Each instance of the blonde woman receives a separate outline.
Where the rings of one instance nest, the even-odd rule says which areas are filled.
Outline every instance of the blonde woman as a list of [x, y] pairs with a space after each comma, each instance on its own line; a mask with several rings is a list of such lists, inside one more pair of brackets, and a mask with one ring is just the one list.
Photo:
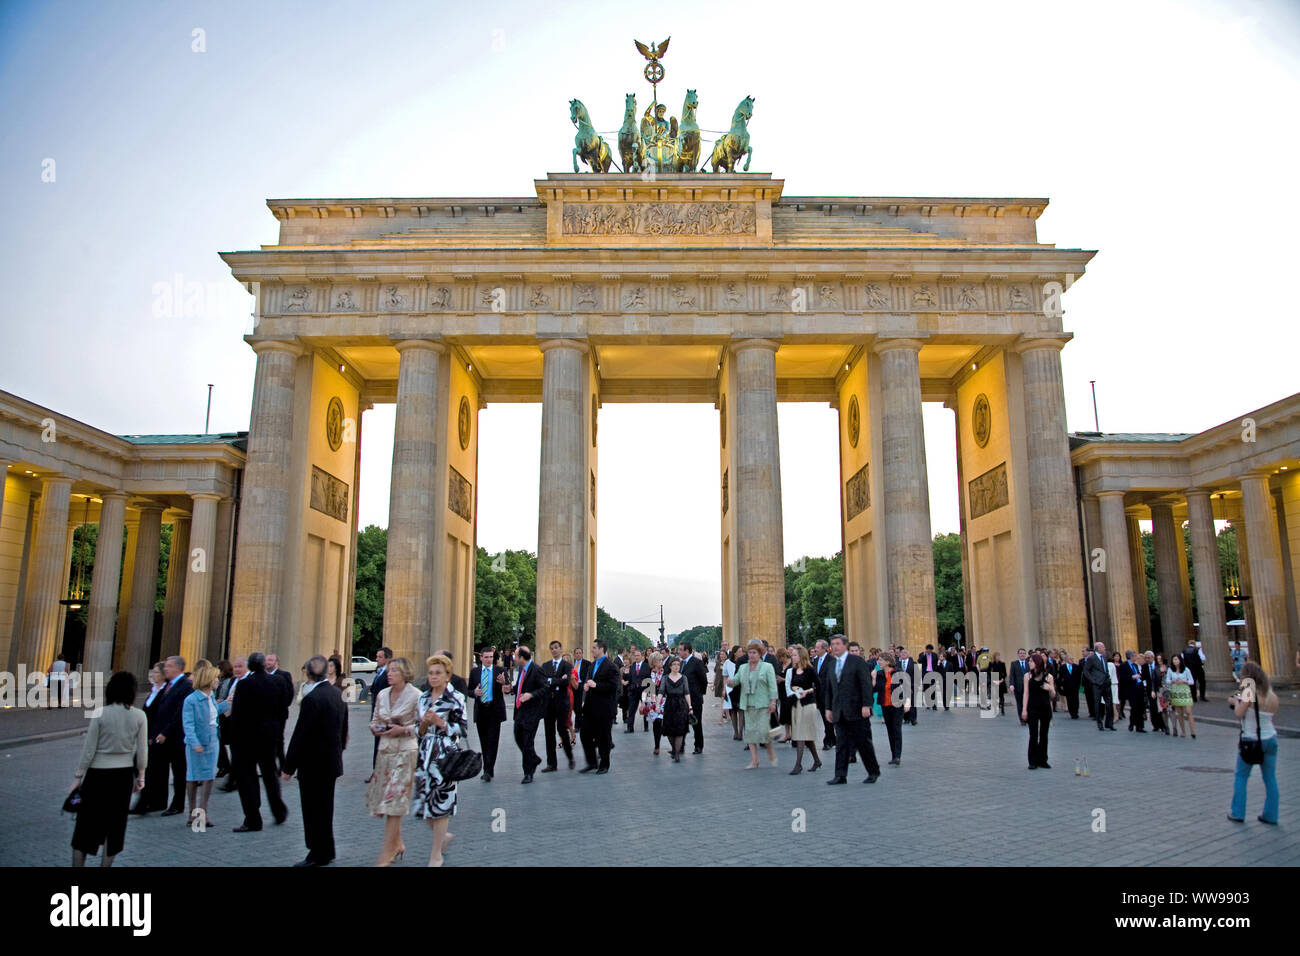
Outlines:
[[427, 673], [429, 689], [419, 696], [417, 708], [419, 716], [418, 768], [415, 774], [414, 814], [429, 823], [433, 838], [429, 867], [442, 866], [444, 853], [454, 836], [447, 831], [451, 816], [455, 814], [457, 802], [456, 781], [443, 778], [440, 762], [444, 757], [463, 748], [468, 735], [468, 726], [465, 715], [467, 705], [465, 697], [449, 685], [452, 669], [451, 660], [442, 654], [427, 658]]
[[213, 698], [213, 693], [220, 681], [220, 671], [205, 659], [196, 664], [191, 680], [194, 689], [183, 702], [182, 713], [186, 762], [186, 792], [188, 809], [187, 823], [193, 823], [197, 819], [199, 826], [196, 832], [203, 832], [213, 823], [208, 817], [207, 807], [214, 781], [219, 753], [217, 723], [218, 707]]
[[770, 765], [776, 766], [777, 760], [769, 732], [769, 716], [776, 711], [778, 696], [775, 674], [772, 665], [761, 658], [765, 649], [762, 641], [753, 638], [747, 645], [747, 661], [739, 666], [736, 675], [728, 681], [729, 686], [740, 688], [740, 706], [745, 716], [744, 740], [751, 752], [751, 762], [744, 769], [755, 769], [759, 766], [758, 749], [760, 743], [766, 748]]
[[814, 762], [809, 772], [818, 770], [822, 766], [817, 747], [817, 742], [824, 732], [817, 704], [818, 679], [806, 647], [796, 645], [792, 648], [793, 656], [792, 668], [787, 672], [787, 684], [792, 701], [792, 736], [797, 748], [796, 766], [789, 773], [796, 774], [803, 772], [802, 763], [805, 747], [810, 751]]
[[[1256, 662], [1246, 662], [1241, 669], [1241, 689], [1228, 701], [1241, 721], [1241, 737], [1243, 741], [1260, 741], [1262, 753], [1261, 773], [1265, 787], [1265, 800], [1261, 814], [1256, 818], [1262, 823], [1278, 825], [1279, 795], [1276, 777], [1278, 737], [1273, 718], [1279, 708], [1279, 700], [1262, 668]], [[1245, 762], [1238, 751], [1233, 797], [1228, 818], [1234, 822], [1244, 822], [1248, 782], [1253, 765]]]
[[371, 815], [385, 817], [385, 835], [376, 865], [387, 866], [403, 856], [405, 848], [401, 832], [402, 818], [410, 812], [418, 746], [417, 711], [420, 693], [412, 684], [414, 673], [410, 662], [404, 658], [394, 658], [388, 665], [389, 686], [379, 693], [370, 729], [379, 742], [374, 774], [366, 794], [366, 802]]

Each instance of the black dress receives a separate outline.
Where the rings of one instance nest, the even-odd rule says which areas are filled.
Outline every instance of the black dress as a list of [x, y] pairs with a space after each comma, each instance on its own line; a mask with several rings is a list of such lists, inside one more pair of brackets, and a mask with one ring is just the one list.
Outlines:
[[1050, 694], [1044, 684], [1048, 676], [1045, 672], [1042, 676], [1030, 676], [1028, 682], [1028, 696], [1025, 707], [1028, 717], [1029, 736], [1028, 761], [1031, 768], [1044, 767], [1048, 765], [1047, 745], [1048, 731], [1052, 716]]
[[665, 677], [661, 683], [660, 692], [665, 697], [662, 724], [663, 735], [670, 737], [685, 737], [689, 724], [689, 711], [688, 682], [684, 677], [675, 682], [669, 677]]
[[[794, 701], [793, 695], [789, 694], [784, 680], [778, 679], [777, 684], [778, 691], [779, 707], [778, 711], [780, 724], [788, 726], [791, 722], [792, 716], [792, 705]], [[779, 679], [784, 677], [784, 673], [777, 675]]]

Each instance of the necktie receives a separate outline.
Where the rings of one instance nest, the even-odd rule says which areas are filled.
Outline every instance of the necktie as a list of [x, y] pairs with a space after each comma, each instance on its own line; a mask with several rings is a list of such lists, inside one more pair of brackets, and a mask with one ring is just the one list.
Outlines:
[[520, 674], [516, 694], [516, 706], [518, 706], [518, 700], [519, 696], [522, 692], [522, 685], [529, 665], [525, 665]]
[[484, 702], [491, 702], [492, 680], [492, 672], [491, 668], [484, 668], [481, 672], [481, 686], [483, 693], [482, 695]]
[[837, 681], [841, 675], [844, 659], [845, 658], [841, 657], [836, 659], [836, 675]]

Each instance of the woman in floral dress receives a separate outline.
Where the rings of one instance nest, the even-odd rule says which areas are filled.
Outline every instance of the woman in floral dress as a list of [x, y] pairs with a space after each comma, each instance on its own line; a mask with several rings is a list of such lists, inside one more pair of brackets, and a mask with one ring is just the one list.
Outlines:
[[466, 699], [449, 685], [452, 665], [450, 660], [441, 654], [427, 659], [429, 690], [420, 695], [418, 704], [419, 724], [419, 757], [415, 775], [414, 815], [427, 821], [433, 833], [433, 843], [429, 863], [431, 867], [442, 866], [443, 853], [453, 838], [447, 831], [450, 818], [455, 813], [457, 797], [455, 780], [444, 780], [438, 762], [448, 754], [463, 749], [468, 730], [465, 718]]
[[417, 704], [421, 694], [411, 683], [414, 676], [413, 668], [405, 658], [396, 658], [388, 664], [389, 686], [379, 693], [371, 727], [371, 733], [380, 739], [375, 769], [366, 794], [367, 807], [372, 815], [385, 817], [385, 835], [377, 863], [381, 866], [389, 865], [402, 855], [405, 849], [401, 833], [401, 820], [409, 813], [418, 745], [417, 736]]

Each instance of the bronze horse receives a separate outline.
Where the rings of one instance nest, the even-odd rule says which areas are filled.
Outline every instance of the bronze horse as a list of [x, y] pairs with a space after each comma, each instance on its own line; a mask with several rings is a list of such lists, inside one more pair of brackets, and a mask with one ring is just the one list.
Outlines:
[[699, 104], [695, 89], [688, 89], [683, 104], [677, 142], [677, 161], [676, 168], [678, 172], [695, 172], [700, 158], [700, 131], [696, 121], [696, 111]]
[[612, 165], [612, 154], [606, 142], [596, 133], [588, 112], [580, 100], [574, 99], [571, 103], [571, 120], [578, 129], [575, 139], [575, 147], [573, 151], [573, 169], [575, 173], [579, 172], [579, 158], [587, 164], [592, 172], [607, 173]]
[[733, 115], [731, 129], [716, 141], [709, 161], [712, 165], [712, 172], [724, 171], [730, 173], [735, 172], [735, 165], [742, 155], [746, 156], [743, 171], [748, 171], [752, 157], [752, 149], [746, 123], [752, 116], [754, 98], [748, 95], [737, 107]]
[[638, 127], [636, 116], [636, 94], [630, 93], [625, 96], [625, 120], [619, 132], [618, 144], [622, 163], [622, 171], [626, 173], [640, 172], [645, 167], [645, 146]]

